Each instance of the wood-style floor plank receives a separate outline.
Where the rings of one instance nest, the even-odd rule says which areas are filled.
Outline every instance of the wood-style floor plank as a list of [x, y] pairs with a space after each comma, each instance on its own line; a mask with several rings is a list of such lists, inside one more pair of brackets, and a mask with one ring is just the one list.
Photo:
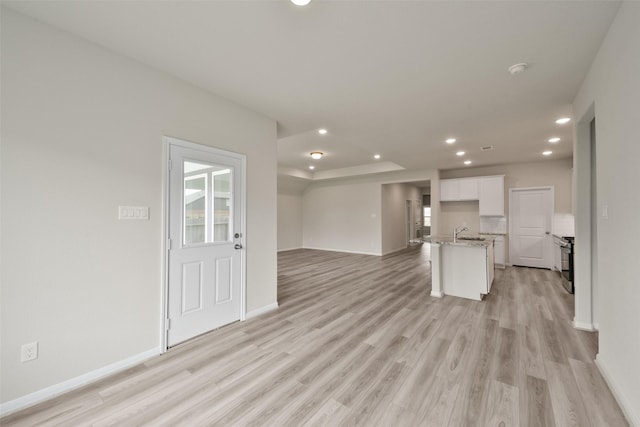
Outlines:
[[572, 328], [573, 296], [565, 292], [556, 273], [544, 270], [512, 267], [497, 271], [492, 293], [481, 302], [446, 296], [440, 299], [431, 297], [430, 267], [425, 250], [418, 246], [383, 257], [310, 250], [298, 250], [279, 253], [278, 288], [279, 309], [244, 322], [237, 322], [189, 341], [143, 364], [35, 406], [0, 419], [1, 426], [196, 426], [205, 425], [234, 426], [486, 426], [621, 426], [628, 425], [593, 361], [597, 352], [597, 335]]

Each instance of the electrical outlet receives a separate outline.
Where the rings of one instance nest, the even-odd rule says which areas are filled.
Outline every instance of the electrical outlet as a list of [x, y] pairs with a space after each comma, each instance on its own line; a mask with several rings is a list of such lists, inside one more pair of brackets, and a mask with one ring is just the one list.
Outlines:
[[37, 359], [38, 357], [38, 341], [26, 344], [21, 346], [21, 362], [25, 362]]

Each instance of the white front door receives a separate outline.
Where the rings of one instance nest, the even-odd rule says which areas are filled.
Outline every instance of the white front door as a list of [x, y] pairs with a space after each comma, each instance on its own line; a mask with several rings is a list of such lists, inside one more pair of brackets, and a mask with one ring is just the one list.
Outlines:
[[512, 265], [545, 268], [552, 268], [552, 242], [551, 233], [553, 206], [553, 193], [551, 188], [538, 188], [528, 189], [510, 189], [510, 208], [509, 215], [511, 227], [510, 240], [510, 260]]
[[167, 345], [171, 346], [201, 334], [241, 319], [243, 279], [242, 232], [244, 159], [239, 155], [199, 146], [169, 143], [169, 202], [168, 297], [167, 302], [168, 320]]

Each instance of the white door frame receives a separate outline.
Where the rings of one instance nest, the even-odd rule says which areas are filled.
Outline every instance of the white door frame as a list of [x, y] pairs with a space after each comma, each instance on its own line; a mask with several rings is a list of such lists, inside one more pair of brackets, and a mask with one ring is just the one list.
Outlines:
[[[509, 242], [509, 260], [508, 265], [513, 265], [512, 259], [513, 249], [512, 238], [513, 240], [513, 221], [511, 217], [513, 211], [512, 206], [513, 200], [512, 196], [514, 192], [519, 191], [550, 190], [551, 200], [550, 206], [551, 214], [551, 224], [549, 224], [551, 231], [547, 244], [551, 245], [550, 241], [552, 240], [553, 220], [553, 216], [555, 212], [555, 193], [554, 186], [541, 186], [537, 187], [509, 188], [509, 216], [508, 220]], [[553, 269], [553, 255], [551, 252], [551, 264], [549, 268]]]
[[[245, 249], [247, 245], [246, 220], [246, 179], [247, 175], [245, 155], [191, 142], [168, 136], [163, 136], [162, 177], [162, 250], [162, 271], [160, 332], [161, 338], [161, 353], [165, 353], [168, 348], [168, 321], [169, 261], [169, 202], [170, 150], [171, 146], [178, 146], [210, 153], [239, 159], [242, 163], [241, 186], [241, 201], [243, 208], [241, 214], [241, 226]], [[240, 302], [240, 321], [244, 321], [246, 317], [246, 250], [241, 250]]]

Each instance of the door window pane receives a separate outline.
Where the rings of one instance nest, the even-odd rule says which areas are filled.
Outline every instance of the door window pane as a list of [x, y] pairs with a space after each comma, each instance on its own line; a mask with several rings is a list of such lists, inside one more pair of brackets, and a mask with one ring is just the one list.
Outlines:
[[184, 178], [184, 244], [186, 245], [206, 242], [207, 228], [207, 210], [208, 205], [207, 188], [207, 174], [201, 174]]
[[214, 242], [231, 241], [230, 219], [231, 211], [231, 171], [227, 169], [213, 174], [214, 202]]
[[184, 193], [183, 244], [186, 245], [219, 242], [231, 242], [233, 226], [232, 221], [233, 209], [232, 190], [233, 186], [232, 177], [232, 170], [227, 167], [213, 164], [206, 164], [189, 161], [184, 161]]

